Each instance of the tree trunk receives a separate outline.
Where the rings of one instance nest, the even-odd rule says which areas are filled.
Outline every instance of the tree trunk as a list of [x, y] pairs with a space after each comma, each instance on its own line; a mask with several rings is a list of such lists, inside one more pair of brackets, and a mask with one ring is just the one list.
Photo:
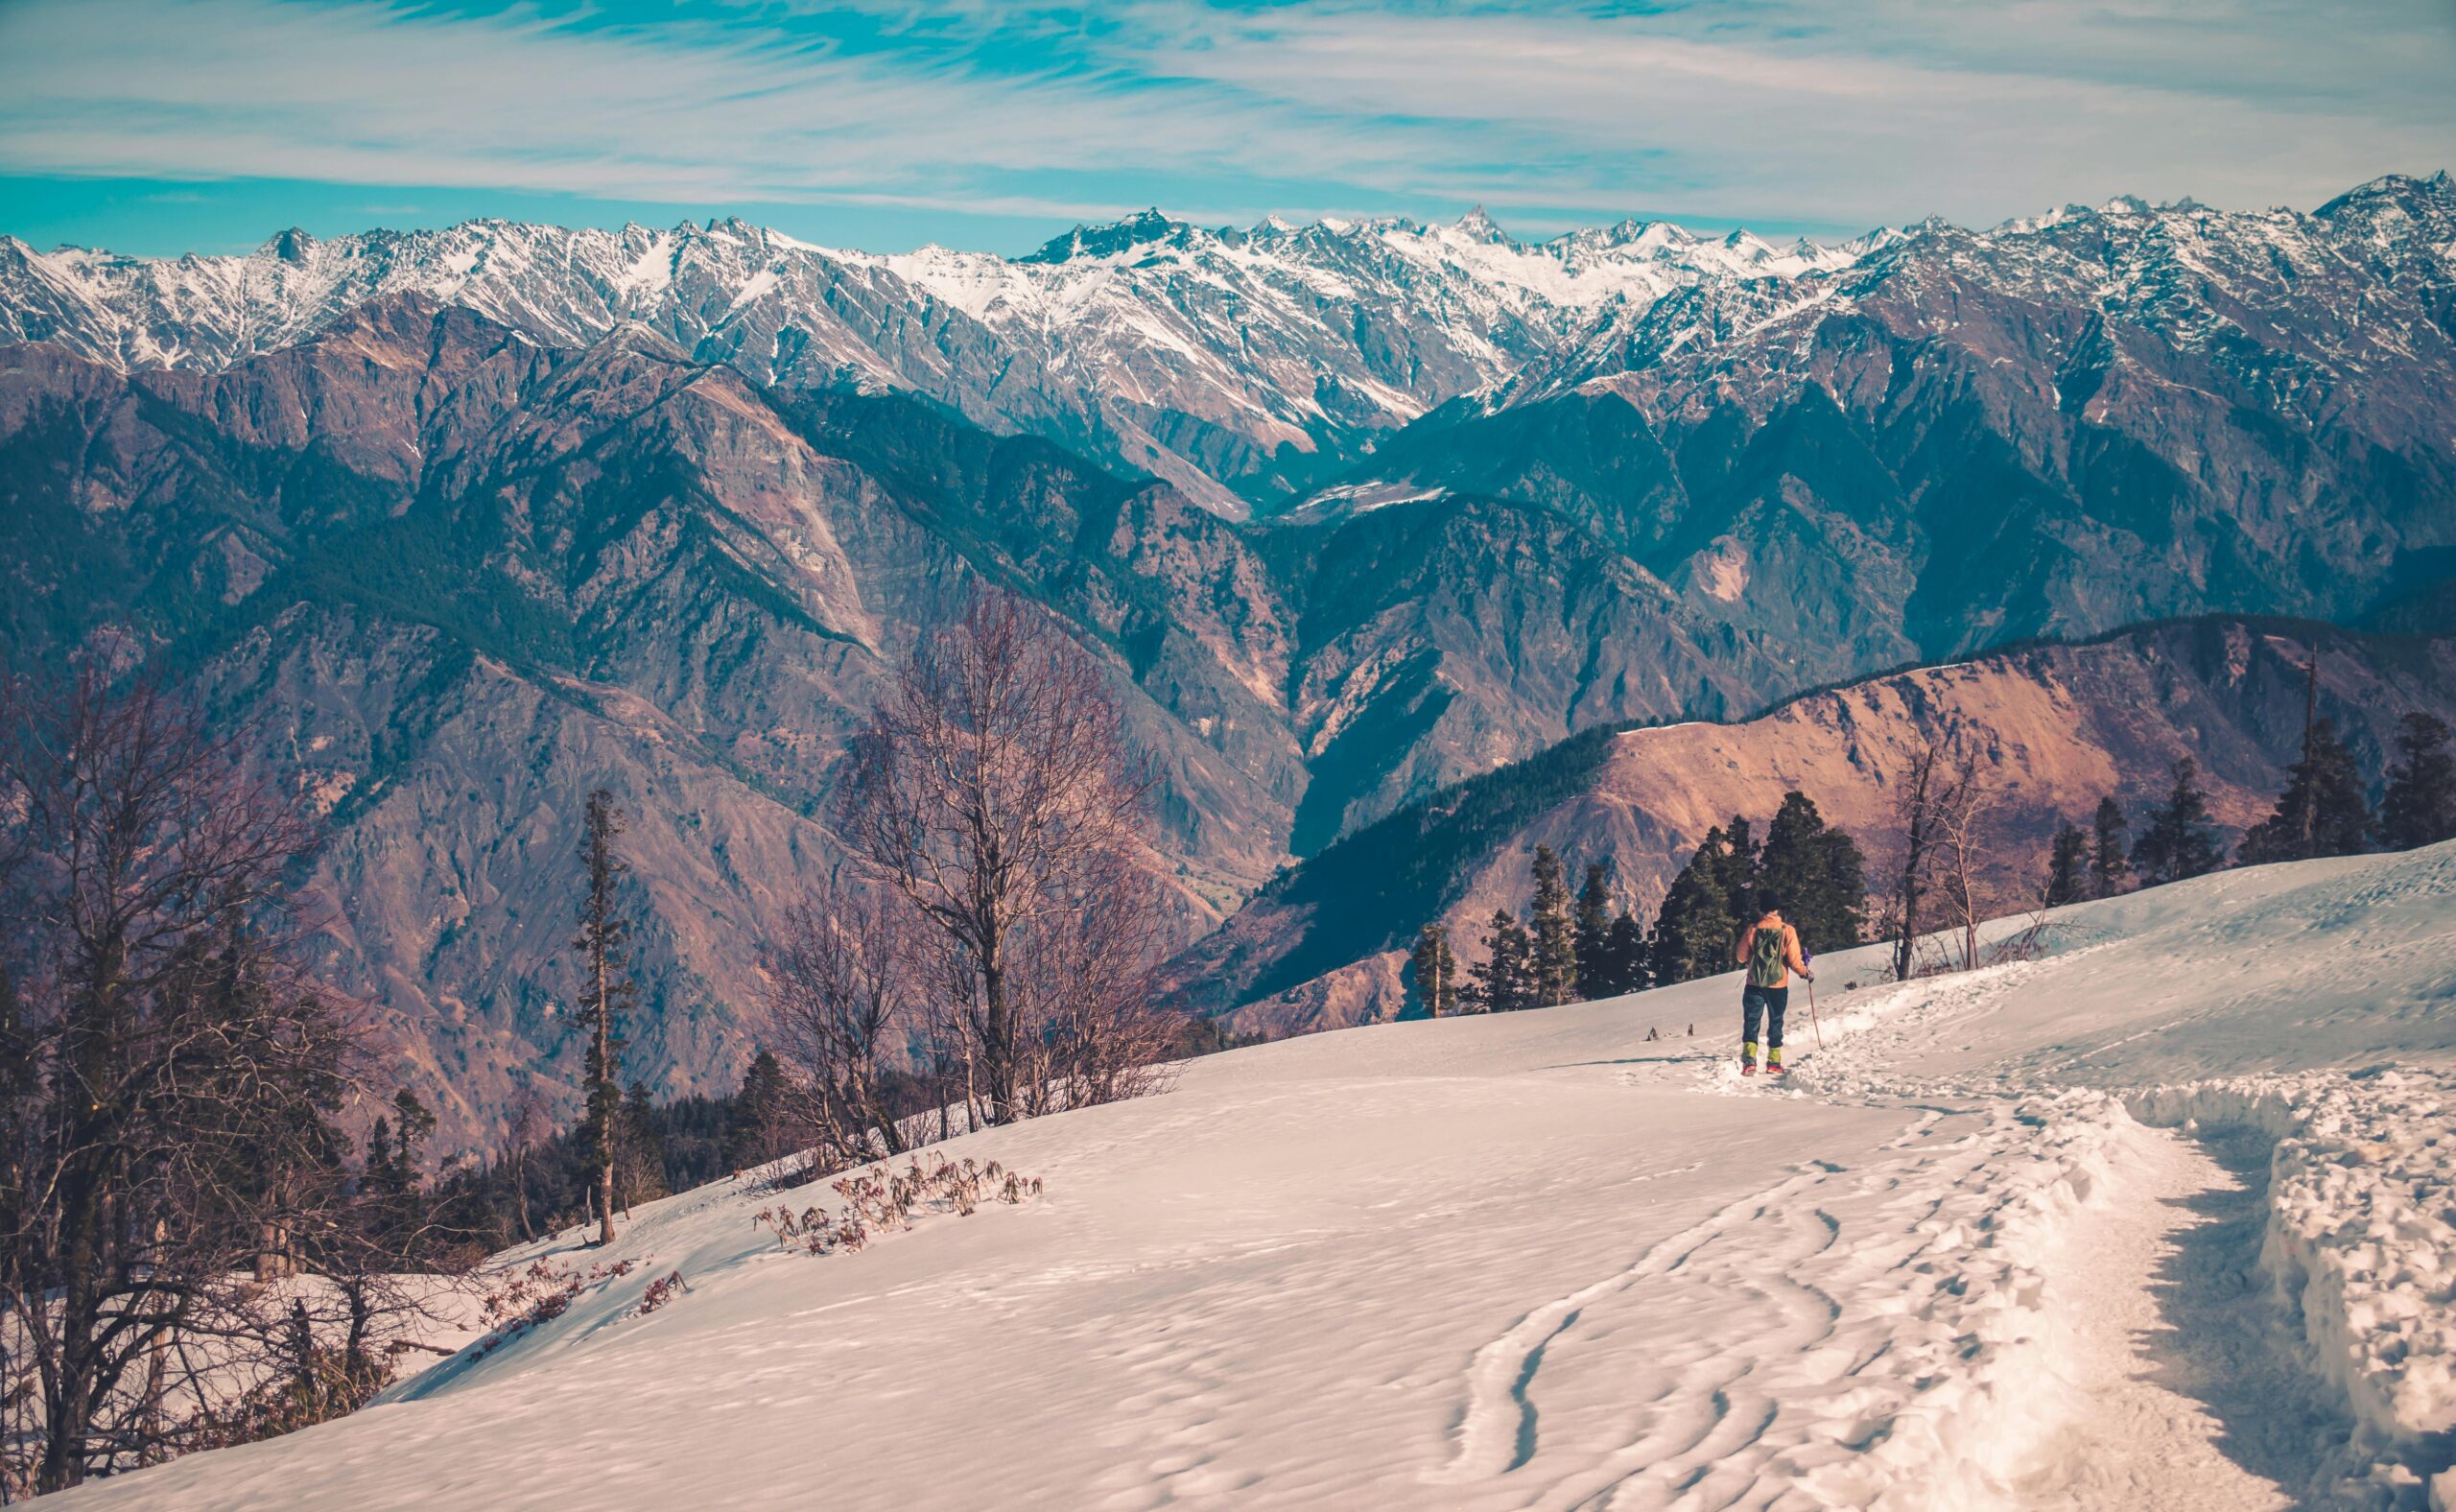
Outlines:
[[[609, 1246], [615, 1241], [614, 1193], [613, 1122], [620, 1109], [609, 1107], [603, 1118], [599, 1133], [601, 1246]], [[611, 1081], [611, 1008], [607, 962], [602, 942], [594, 957], [597, 995], [597, 1048], [601, 1080]]]

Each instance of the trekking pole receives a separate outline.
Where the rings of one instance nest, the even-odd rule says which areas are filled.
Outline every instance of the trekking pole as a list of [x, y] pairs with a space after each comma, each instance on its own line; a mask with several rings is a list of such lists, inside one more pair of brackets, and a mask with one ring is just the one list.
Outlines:
[[1812, 1027], [1816, 1035], [1818, 1047], [1821, 1051], [1825, 1047], [1821, 1030], [1821, 1024], [1816, 1011], [1813, 977], [1809, 977], [1807, 983]]

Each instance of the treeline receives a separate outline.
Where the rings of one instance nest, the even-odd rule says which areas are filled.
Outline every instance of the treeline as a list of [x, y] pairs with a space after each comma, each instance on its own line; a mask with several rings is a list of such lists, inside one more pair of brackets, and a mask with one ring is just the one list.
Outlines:
[[[1673, 880], [1653, 918], [1643, 920], [1618, 900], [1613, 858], [1590, 859], [1572, 895], [1562, 858], [1547, 845], [1532, 854], [1532, 905], [1524, 915], [1495, 910], [1465, 959], [1447, 924], [1421, 927], [1405, 973], [1411, 1015], [1520, 1010], [1598, 999], [1733, 970], [1735, 942], [1770, 890], [1812, 955], [1889, 939], [1896, 980], [1938, 969], [1966, 969], [2037, 949], [2048, 909], [2203, 875], [2230, 864], [2194, 760], [2183, 758], [2169, 769], [2166, 790], [2135, 819], [2112, 793], [2083, 822], [2059, 821], [2041, 874], [2015, 867], [2037, 883], [2000, 884], [1986, 821], [1996, 801], [1978, 731], [1948, 722], [1928, 733], [1890, 790], [1874, 867], [1854, 837], [1830, 826], [1805, 793], [1791, 791], [1759, 835], [1745, 815], [1711, 829]], [[2350, 749], [2315, 708], [2307, 712], [2302, 748], [2268, 815], [2243, 835], [2230, 861], [2249, 864], [2418, 847], [2456, 838], [2456, 737], [2437, 717], [2417, 711], [2402, 718], [2381, 801], [2374, 810]], [[2031, 921], [1991, 947], [1981, 941], [1987, 919], [2027, 913]]]
[[[312, 925], [295, 896], [321, 833], [299, 793], [251, 765], [239, 734], [217, 730], [157, 684], [87, 672], [67, 686], [0, 685], [0, 1502], [352, 1410], [387, 1382], [424, 1317], [418, 1275], [465, 1270], [501, 1247], [580, 1224], [608, 1243], [632, 1204], [791, 1155], [791, 1179], [812, 1177], [967, 1130], [1149, 1091], [1167, 1055], [1214, 1046], [1153, 1004], [1167, 912], [1147, 868], [1149, 768], [1128, 750], [1099, 666], [1051, 624], [986, 592], [923, 640], [856, 740], [837, 788], [841, 862], [745, 942], [767, 967], [761, 1051], [735, 1096], [657, 1100], [624, 1068], [636, 1011], [625, 809], [603, 789], [582, 804], [575, 940], [559, 975], [582, 1029], [577, 1117], [560, 1123], [534, 1095], [513, 1105], [507, 1138], [483, 1157], [433, 1160], [436, 1115], [413, 1090], [373, 1084], [363, 1014], [305, 966]], [[381, 1109], [361, 1139], [348, 1130], [369, 1094]]]
[[[2416, 711], [2402, 718], [2381, 804], [2373, 811], [2354, 759], [2327, 719], [2308, 721], [2302, 750], [2270, 814], [2247, 832], [2234, 852], [2235, 864], [2250, 864], [2415, 848], [2456, 838], [2456, 762], [2449, 726], [2432, 715]], [[2149, 811], [2137, 839], [2129, 839], [2130, 824], [2113, 796], [2102, 801], [2087, 832], [2066, 821], [2052, 841], [2045, 890], [2051, 902], [2062, 903], [2120, 892], [2132, 879], [2157, 884], [2205, 874], [2226, 863], [2215, 837], [2194, 762], [2186, 757], [2173, 767], [2167, 795]]]
[[1590, 860], [1574, 897], [1567, 887], [1564, 862], [1549, 846], [1538, 846], [1532, 860], [1533, 901], [1525, 917], [1497, 909], [1482, 932], [1479, 962], [1463, 969], [1446, 925], [1427, 924], [1418, 934], [1407, 974], [1412, 1012], [1436, 1017], [1453, 1013], [1514, 1011], [1599, 999], [1727, 971], [1738, 932], [1758, 916], [1760, 895], [1775, 892], [1810, 953], [1860, 944], [1867, 901], [1864, 858], [1854, 837], [1828, 824], [1812, 799], [1792, 790], [1765, 824], [1762, 841], [1745, 815], [1711, 830], [1669, 886], [1654, 918], [1645, 922], [1617, 898], [1613, 859]]

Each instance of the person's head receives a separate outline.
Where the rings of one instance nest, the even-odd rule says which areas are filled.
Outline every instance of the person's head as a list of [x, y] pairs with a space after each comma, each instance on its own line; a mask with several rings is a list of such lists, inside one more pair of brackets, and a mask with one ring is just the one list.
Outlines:
[[1767, 888], [1759, 890], [1757, 900], [1761, 914], [1770, 915], [1782, 913], [1784, 901], [1775, 889]]

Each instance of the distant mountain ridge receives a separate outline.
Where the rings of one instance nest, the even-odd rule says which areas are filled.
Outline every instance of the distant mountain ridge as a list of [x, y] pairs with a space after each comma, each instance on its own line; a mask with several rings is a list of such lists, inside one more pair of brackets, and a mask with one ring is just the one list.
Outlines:
[[1478, 211], [1449, 228], [1389, 219], [1207, 231], [1152, 211], [1102, 227], [1082, 227], [1018, 260], [932, 248], [892, 257], [821, 248], [736, 220], [606, 231], [475, 220], [440, 231], [373, 231], [322, 242], [293, 228], [246, 256], [137, 259], [67, 248], [46, 254], [0, 236], [0, 339], [50, 341], [121, 367], [219, 366], [304, 340], [363, 301], [413, 292], [464, 306], [556, 345], [583, 345], [628, 322], [655, 332], [697, 360], [727, 362], [763, 385], [902, 389], [950, 404], [978, 423], [1036, 434], [1175, 484], [1215, 508], [1242, 513], [1246, 494], [1355, 454], [1369, 437], [1565, 345], [1590, 310], [1711, 278], [1785, 276], [1846, 265], [1854, 252], [1804, 242], [1781, 248], [1742, 233], [1708, 240], [1667, 224], [1633, 223], [1530, 246], [1512, 241]]

